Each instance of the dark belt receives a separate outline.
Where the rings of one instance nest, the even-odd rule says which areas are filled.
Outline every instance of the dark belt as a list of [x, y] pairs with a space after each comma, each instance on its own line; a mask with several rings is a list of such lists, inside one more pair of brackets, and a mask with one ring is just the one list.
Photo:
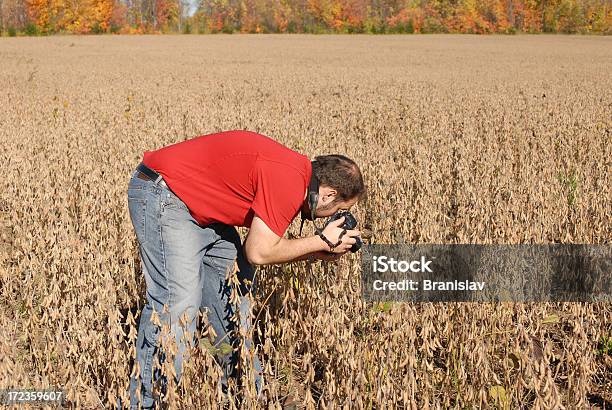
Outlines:
[[139, 172], [135, 175], [139, 178], [145, 180], [150, 180], [157, 184], [169, 189], [168, 185], [166, 183], [163, 179], [161, 175], [154, 170], [148, 167], [141, 162], [136, 169]]

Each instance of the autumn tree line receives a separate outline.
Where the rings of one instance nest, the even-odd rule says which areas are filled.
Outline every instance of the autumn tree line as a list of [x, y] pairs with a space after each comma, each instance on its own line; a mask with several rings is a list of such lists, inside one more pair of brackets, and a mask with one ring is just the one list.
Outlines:
[[200, 3], [190, 3], [186, 0], [0, 0], [0, 35], [42, 35], [58, 33], [221, 33], [477, 33], [589, 33], [612, 34], [612, 0], [344, 0], [193, 0]]

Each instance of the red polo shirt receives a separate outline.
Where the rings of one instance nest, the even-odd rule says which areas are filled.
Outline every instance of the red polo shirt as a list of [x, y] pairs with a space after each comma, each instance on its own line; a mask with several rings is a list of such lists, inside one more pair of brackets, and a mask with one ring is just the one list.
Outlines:
[[288, 148], [268, 137], [254, 132], [235, 130], [199, 136], [189, 140], [144, 153], [143, 163], [161, 174], [171, 190], [187, 205], [191, 214], [202, 227], [215, 222], [236, 226], [250, 226], [254, 214], [261, 218], [270, 229], [281, 237], [300, 211], [310, 179], [312, 170], [309, 158]]

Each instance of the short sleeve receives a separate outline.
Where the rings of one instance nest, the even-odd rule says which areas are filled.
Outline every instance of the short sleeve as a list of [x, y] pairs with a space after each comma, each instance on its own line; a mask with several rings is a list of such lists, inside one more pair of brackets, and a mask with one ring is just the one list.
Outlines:
[[273, 231], [281, 238], [303, 204], [305, 192], [305, 176], [297, 169], [289, 165], [273, 161], [259, 160], [256, 165], [253, 176], [256, 188], [252, 208], [254, 212]]

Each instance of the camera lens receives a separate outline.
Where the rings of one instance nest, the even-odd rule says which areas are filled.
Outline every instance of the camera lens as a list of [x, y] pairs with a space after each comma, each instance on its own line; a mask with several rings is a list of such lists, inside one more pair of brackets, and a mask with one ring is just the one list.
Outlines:
[[362, 246], [363, 242], [362, 244], [361, 238], [357, 237], [355, 237], [356, 241], [356, 243], [351, 246], [350, 251], [353, 253], [359, 251]]

